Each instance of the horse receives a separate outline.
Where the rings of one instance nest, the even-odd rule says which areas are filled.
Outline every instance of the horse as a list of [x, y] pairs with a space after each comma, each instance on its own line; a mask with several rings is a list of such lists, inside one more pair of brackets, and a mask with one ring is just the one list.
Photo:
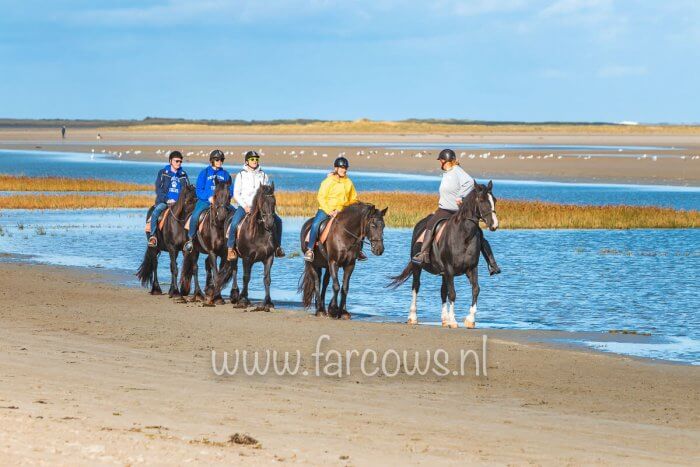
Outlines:
[[[299, 283], [299, 290], [302, 294], [302, 304], [308, 308], [314, 300], [316, 307], [316, 316], [329, 316], [341, 319], [350, 319], [351, 315], [346, 309], [346, 302], [349, 289], [349, 282], [364, 241], [368, 237], [373, 255], [380, 256], [384, 253], [383, 232], [385, 226], [384, 217], [388, 209], [379, 210], [372, 204], [357, 202], [338, 213], [332, 225], [326, 242], [311, 246], [314, 250], [314, 262], [305, 262], [305, 267]], [[313, 219], [308, 219], [303, 225], [300, 235], [302, 251], [307, 251], [306, 237]], [[333, 294], [327, 312], [325, 306], [325, 295], [330, 277], [333, 281]], [[341, 288], [338, 277], [340, 268], [343, 268], [343, 283]], [[341, 296], [338, 307], [338, 297], [339, 291]], [[325, 269], [322, 285], [321, 276]]]
[[[171, 284], [168, 294], [170, 298], [181, 296], [177, 286], [178, 278], [177, 256], [187, 239], [184, 223], [192, 212], [196, 203], [196, 195], [194, 185], [184, 185], [177, 201], [164, 214], [165, 218], [162, 228], [157, 230], [157, 247], [147, 247], [141, 264], [136, 274], [143, 287], [151, 286], [150, 295], [161, 295], [162, 291], [157, 278], [158, 258], [162, 251], [167, 251], [170, 256]], [[154, 207], [150, 207], [147, 218], [151, 215]], [[150, 233], [145, 234], [148, 238]]]
[[[442, 327], [458, 328], [454, 312], [456, 296], [454, 278], [466, 274], [472, 288], [472, 300], [468, 315], [463, 322], [467, 328], [474, 328], [478, 297], [480, 290], [478, 282], [478, 265], [480, 252], [490, 255], [490, 247], [487, 252], [482, 246], [483, 232], [479, 224], [481, 219], [492, 232], [498, 228], [498, 219], [496, 213], [496, 198], [492, 195], [493, 184], [490, 180], [487, 186], [475, 183], [474, 188], [463, 200], [457, 213], [445, 221], [441, 236], [434, 235], [429, 264], [416, 265], [411, 260], [399, 275], [391, 277], [392, 281], [388, 286], [395, 288], [401, 285], [412, 275], [412, 301], [409, 311], [408, 324], [417, 324], [417, 298], [420, 287], [420, 276], [423, 269], [432, 274], [442, 276], [441, 298], [442, 302]], [[418, 238], [423, 231], [429, 217], [425, 217], [414, 227], [411, 245], [411, 258], [420, 248]]]
[[[202, 295], [198, 279], [198, 261], [200, 253], [206, 254], [205, 265], [207, 276], [203, 306], [212, 306], [225, 303], [218, 288], [219, 278], [219, 268], [223, 267], [226, 260], [227, 251], [225, 233], [226, 228], [232, 216], [230, 205], [231, 199], [230, 190], [231, 180], [224, 182], [216, 179], [212, 206], [204, 212], [201, 228], [196, 237], [192, 252], [184, 255], [181, 279], [181, 291], [184, 297], [189, 292], [192, 278], [194, 275], [195, 289], [192, 301], [198, 301]], [[221, 259], [218, 267], [216, 259]]]
[[256, 262], [262, 262], [264, 267], [264, 276], [265, 296], [261, 308], [265, 311], [270, 311], [275, 308], [270, 296], [271, 272], [277, 246], [274, 234], [276, 201], [274, 184], [260, 186], [252, 202], [251, 212], [240, 222], [238, 232], [230, 232], [230, 235], [239, 235], [236, 243], [236, 247], [243, 266], [243, 290], [239, 292], [237, 281], [238, 260], [227, 261], [220, 272], [219, 279], [219, 289], [223, 289], [228, 281], [232, 279], [232, 286], [230, 296], [232, 305], [236, 308], [244, 308], [250, 305], [248, 290], [252, 267]]

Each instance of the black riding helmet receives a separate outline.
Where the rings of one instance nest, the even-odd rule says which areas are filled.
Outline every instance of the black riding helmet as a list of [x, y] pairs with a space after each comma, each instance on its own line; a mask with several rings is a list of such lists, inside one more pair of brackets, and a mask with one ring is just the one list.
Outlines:
[[341, 156], [336, 158], [333, 165], [336, 168], [344, 168], [349, 169], [349, 162], [346, 158]]
[[183, 159], [183, 156], [181, 152], [177, 150], [172, 150], [174, 151], [170, 151], [169, 156], [169, 161], [175, 158], [178, 158]]
[[253, 150], [249, 150], [251, 151], [246, 152], [245, 157], [245, 162], [252, 158], [260, 158], [259, 154], [255, 151]]
[[209, 159], [210, 163], [211, 163], [216, 159], [220, 159], [221, 161], [225, 161], [225, 157], [224, 152], [218, 149], [216, 149], [210, 152]]
[[439, 154], [437, 160], [440, 160], [446, 162], [452, 162], [456, 160], [456, 155], [454, 151], [450, 149], [443, 149]]

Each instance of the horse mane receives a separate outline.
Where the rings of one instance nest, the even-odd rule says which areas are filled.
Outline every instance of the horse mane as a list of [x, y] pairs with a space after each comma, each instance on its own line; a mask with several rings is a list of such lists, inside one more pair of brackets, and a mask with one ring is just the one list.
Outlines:
[[459, 220], [462, 221], [472, 217], [476, 210], [476, 200], [478, 195], [477, 188], [478, 186], [480, 190], [485, 190], [486, 187], [475, 182], [474, 189], [470, 191], [468, 195], [464, 197], [457, 214]]
[[352, 214], [358, 214], [363, 216], [368, 214], [376, 209], [374, 204], [359, 201], [345, 208], [342, 212], [345, 213]]
[[257, 217], [265, 203], [265, 197], [274, 195], [274, 187], [269, 185], [261, 185], [254, 196], [250, 213], [251, 222], [248, 223], [248, 228], [250, 232], [251, 236], [255, 237], [257, 234], [257, 226], [258, 222], [256, 222]]

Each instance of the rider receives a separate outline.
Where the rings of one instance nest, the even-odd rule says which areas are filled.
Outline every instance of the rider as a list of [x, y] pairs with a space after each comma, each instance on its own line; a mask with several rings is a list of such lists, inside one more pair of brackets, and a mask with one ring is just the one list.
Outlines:
[[[213, 201], [213, 197], [217, 179], [221, 182], [231, 182], [231, 175], [223, 168], [223, 163], [225, 159], [224, 153], [220, 149], [216, 149], [210, 152], [209, 160], [210, 165], [201, 171], [197, 179], [196, 188], [197, 201], [189, 223], [188, 240], [184, 246], [184, 250], [189, 253], [193, 248], [193, 240], [197, 233], [199, 215], [209, 207]], [[229, 187], [231, 196], [233, 196], [233, 183]]]
[[156, 235], [159, 217], [168, 207], [173, 205], [178, 200], [181, 188], [190, 183], [187, 174], [182, 168], [183, 157], [180, 151], [174, 150], [169, 153], [169, 164], [159, 171], [155, 183], [155, 191], [156, 195], [155, 206], [151, 214], [150, 232], [150, 236], [148, 240], [148, 247], [157, 247], [157, 239]]
[[[235, 249], [236, 239], [236, 230], [239, 224], [250, 211], [252, 207], [252, 203], [258, 188], [262, 185], [269, 185], [269, 179], [266, 173], [260, 168], [259, 161], [260, 157], [257, 152], [251, 150], [246, 153], [244, 158], [245, 162], [242, 170], [235, 176], [234, 191], [234, 198], [238, 206], [233, 215], [229, 229], [229, 235], [227, 244], [228, 248], [227, 258], [229, 261], [236, 260], [238, 256]], [[284, 257], [285, 254], [281, 246], [282, 226], [282, 221], [276, 213], [274, 215], [275, 227], [274, 236], [277, 247], [275, 253], [275, 257]]]
[[[349, 168], [349, 163], [347, 159], [341, 156], [335, 159], [333, 172], [321, 183], [317, 197], [320, 206], [314, 218], [310, 228], [309, 239], [307, 246], [307, 250], [304, 257], [306, 261], [313, 262], [314, 258], [313, 248], [316, 242], [318, 236], [321, 223], [330, 217], [334, 217], [345, 208], [357, 202], [357, 196], [355, 188], [352, 182], [347, 176], [347, 172]], [[359, 262], [367, 259], [366, 255], [360, 250]]]
[[[439, 221], [450, 217], [458, 211], [463, 199], [474, 189], [474, 181], [460, 166], [454, 151], [450, 149], [443, 149], [437, 159], [440, 163], [443, 173], [439, 191], [439, 198], [438, 209], [432, 214], [427, 223], [421, 249], [411, 260], [418, 265], [429, 263], [433, 232], [434, 228]], [[500, 270], [494, 260], [493, 264], [489, 264], [489, 271], [493, 274], [498, 274]], [[491, 249], [487, 242], [484, 238], [485, 248]]]

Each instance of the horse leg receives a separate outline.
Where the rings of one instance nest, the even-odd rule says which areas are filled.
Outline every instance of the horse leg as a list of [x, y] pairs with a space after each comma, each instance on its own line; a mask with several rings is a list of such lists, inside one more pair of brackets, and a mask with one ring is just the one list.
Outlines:
[[248, 290], [250, 279], [252, 267], [252, 263], [244, 260], [243, 263], [243, 288], [240, 297], [239, 303], [245, 307], [249, 306], [251, 302], [248, 297]]
[[215, 306], [215, 298], [217, 294], [217, 280], [218, 272], [217, 268], [216, 255], [213, 253], [209, 253], [206, 263], [207, 267], [207, 280], [205, 301], [203, 302], [203, 306]]
[[449, 310], [449, 321], [448, 326], [452, 329], [458, 328], [458, 324], [455, 318], [455, 314], [454, 309], [455, 307], [456, 293], [454, 285], [454, 278], [451, 274], [445, 273], [445, 281], [447, 284], [447, 295]]
[[270, 255], [264, 262], [264, 275], [265, 297], [263, 304], [264, 311], [270, 311], [274, 309], [274, 304], [271, 299], [270, 295], [271, 277], [271, 270], [274, 260], [274, 255]]
[[157, 254], [155, 260], [154, 259], [155, 262], [153, 272], [153, 278], [152, 287], [150, 293], [152, 295], [162, 295], [162, 290], [159, 284], [157, 272], [158, 268], [158, 260], [159, 254]]
[[173, 249], [169, 250], [170, 260], [171, 283], [168, 295], [171, 298], [181, 296], [177, 287], [178, 279], [178, 272], [177, 261], [178, 251]]
[[472, 302], [469, 311], [469, 315], [465, 319], [464, 323], [467, 328], [475, 328], [475, 317], [477, 310], [477, 302], [480, 289], [478, 282], [478, 270], [475, 266], [474, 268], [467, 270], [466, 274], [471, 285], [472, 291]]
[[[223, 298], [221, 293], [221, 289], [220, 289], [217, 284], [217, 292], [215, 296], [214, 297], [214, 301], [216, 305], [223, 305], [225, 304], [225, 300]], [[221, 269], [226, 261], [225, 258], [221, 258], [217, 271], [221, 271]]]
[[346, 303], [347, 297], [349, 290], [349, 284], [352, 273], [356, 264], [353, 263], [343, 268], [343, 281], [341, 291], [341, 299], [340, 303], [339, 316], [340, 319], [351, 319], [351, 315], [346, 309]]
[[330, 303], [328, 309], [329, 313], [331, 317], [335, 318], [339, 317], [338, 300], [338, 296], [340, 289], [340, 284], [338, 279], [338, 275], [339, 269], [337, 265], [334, 261], [329, 261], [328, 269], [330, 273], [331, 278], [333, 282], [333, 295]]
[[411, 305], [409, 309], [409, 316], [406, 324], [418, 324], [417, 311], [417, 300], [418, 294], [420, 287], [420, 279], [422, 268], [415, 266], [413, 268], [412, 293], [412, 300]]
[[326, 268], [325, 272], [322, 268], [317, 268], [317, 273], [319, 280], [323, 276], [322, 280], [322, 284], [320, 290], [320, 294], [318, 294], [317, 305], [317, 309], [325, 316], [329, 316], [326, 310], [325, 301], [326, 293], [330, 280], [330, 273]]
[[447, 293], [448, 289], [446, 279], [444, 275], [442, 276], [441, 293], [441, 299], [442, 303], [441, 314], [441, 323], [443, 327], [449, 327], [449, 317], [447, 299]]
[[234, 307], [237, 307], [240, 298], [240, 294], [237, 283], [237, 277], [238, 261], [231, 261], [232, 273], [232, 283], [230, 295], [231, 302]]
[[206, 270], [205, 287], [204, 292], [205, 296], [209, 295], [211, 292], [212, 283], [211, 282], [212, 276], [212, 272], [210, 258], [208, 254], [205, 260], [205, 272]]
[[191, 299], [192, 302], [196, 302], [204, 300], [204, 295], [200, 287], [198, 276], [198, 265], [199, 253], [191, 253], [194, 255], [193, 260], [194, 261], [193, 266], [193, 273], [192, 271], [195, 286], [192, 298]]

